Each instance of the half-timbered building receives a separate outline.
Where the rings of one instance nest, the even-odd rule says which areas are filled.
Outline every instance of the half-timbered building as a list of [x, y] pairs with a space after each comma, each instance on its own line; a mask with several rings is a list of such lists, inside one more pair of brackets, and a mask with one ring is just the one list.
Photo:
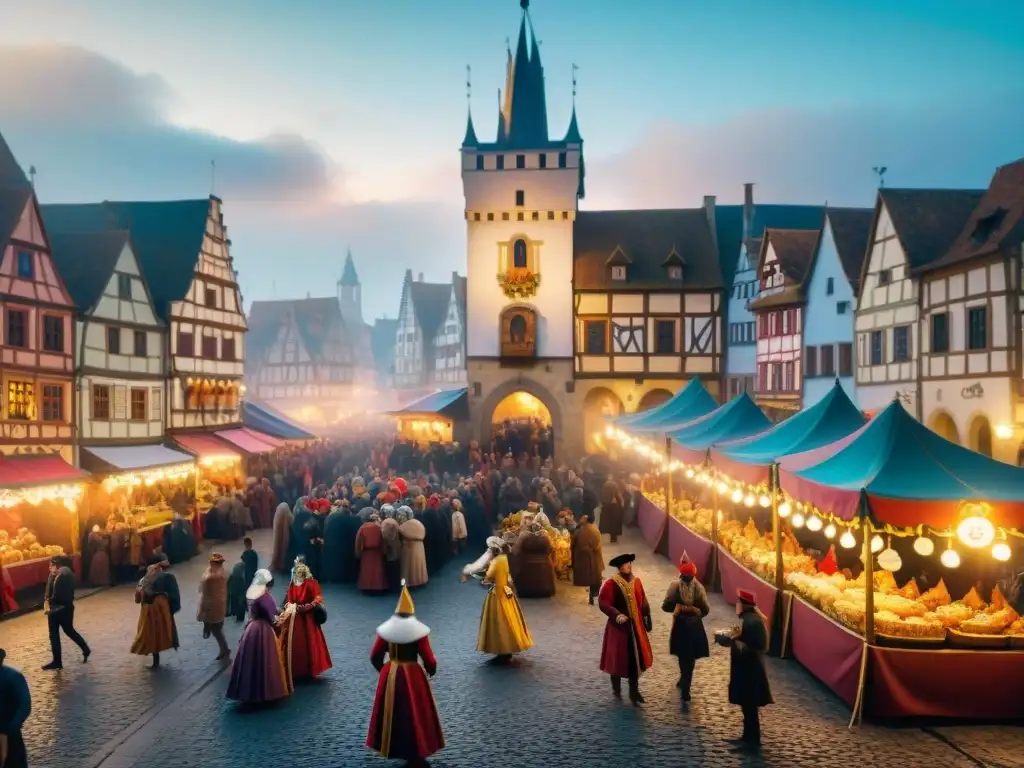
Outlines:
[[828, 208], [803, 289], [806, 302], [804, 307], [802, 368], [803, 372], [803, 390], [802, 403], [804, 407], [814, 404], [831, 391], [837, 379], [852, 400], [856, 403], [853, 347], [856, 300], [873, 214], [872, 209], [844, 208]]
[[49, 241], [35, 192], [4, 140], [0, 135], [0, 455], [23, 454], [58, 454], [66, 463], [74, 462], [73, 448], [75, 419], [73, 393], [75, 329], [73, 319], [73, 302], [52, 260]]
[[466, 298], [466, 279], [453, 272], [450, 294], [445, 319], [438, 327], [433, 343], [435, 361], [432, 381], [438, 386], [444, 388], [466, 384], [466, 349], [465, 326]]
[[[395, 349], [394, 379], [396, 388], [426, 393], [436, 388], [439, 354], [444, 362], [447, 347], [446, 318], [450, 317], [453, 289], [452, 283], [429, 283], [424, 281], [422, 272], [414, 281], [411, 270], [406, 270], [398, 319]], [[457, 334], [465, 339], [464, 325]], [[438, 347], [439, 340], [443, 343]]]
[[[731, 398], [745, 392], [754, 395], [757, 370], [757, 339], [756, 318], [748, 305], [757, 298], [760, 287], [758, 264], [764, 232], [767, 228], [805, 230], [816, 230], [821, 226], [822, 207], [809, 205], [756, 204], [754, 200], [754, 184], [744, 184], [744, 202], [742, 210], [742, 240], [737, 250], [730, 250], [732, 244], [720, 236], [719, 247], [723, 265], [736, 265], [733, 269], [727, 306], [726, 356], [725, 360], [726, 394]], [[719, 220], [723, 220], [724, 206], [719, 206]]]
[[919, 335], [922, 418], [935, 432], [987, 455], [1013, 464], [1022, 462], [1021, 443], [1024, 436], [1024, 393], [1021, 357], [1022, 271], [1022, 244], [1024, 240], [1024, 159], [1000, 168], [947, 252], [921, 269], [921, 319]]
[[151, 294], [157, 317], [168, 326], [167, 428], [171, 430], [219, 429], [239, 425], [247, 325], [219, 197], [203, 199], [159, 202], [106, 202], [93, 204], [45, 206], [44, 215], [63, 231], [85, 233], [121, 229], [128, 231]]
[[51, 226], [51, 244], [53, 258], [77, 307], [75, 369], [77, 378], [76, 409], [80, 445], [149, 443], [162, 441], [165, 429], [164, 397], [166, 386], [165, 354], [166, 326], [158, 319], [127, 230], [85, 234], [65, 233]]
[[329, 297], [298, 300], [254, 301], [249, 309], [245, 371], [247, 390], [257, 398], [288, 414], [301, 418], [304, 422], [325, 425], [335, 422], [340, 413], [349, 410], [354, 374], [354, 353], [337, 298]]
[[815, 230], [766, 229], [764, 233], [758, 262], [759, 296], [748, 305], [755, 318], [757, 333], [757, 374], [755, 386], [755, 401], [779, 418], [799, 409], [802, 395], [802, 364], [804, 291], [803, 284], [810, 269], [819, 235]]
[[921, 270], [946, 253], [982, 197], [982, 191], [882, 188], [877, 196], [867, 254], [864, 260], [855, 320], [856, 342], [856, 385], [859, 407], [870, 413], [879, 411], [897, 398], [918, 420], [923, 418], [919, 387], [919, 294]]

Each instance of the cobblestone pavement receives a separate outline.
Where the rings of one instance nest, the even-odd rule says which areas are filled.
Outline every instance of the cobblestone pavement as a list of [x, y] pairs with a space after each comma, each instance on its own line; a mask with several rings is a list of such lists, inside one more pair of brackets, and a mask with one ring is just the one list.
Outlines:
[[[8, 651], [7, 663], [22, 670], [30, 686], [33, 710], [24, 734], [30, 752], [30, 764], [50, 768], [80, 768], [109, 742], [118, 743], [125, 731], [172, 702], [191, 687], [209, 679], [218, 670], [216, 641], [202, 639], [201, 627], [195, 620], [198, 581], [207, 564], [204, 554], [173, 567], [181, 592], [182, 606], [177, 618], [181, 649], [162, 655], [163, 668], [150, 672], [148, 658], [130, 655], [129, 648], [134, 638], [139, 610], [133, 600], [133, 583], [98, 592], [76, 602], [76, 626], [93, 650], [88, 664], [82, 664], [79, 649], [62, 635], [64, 670], [45, 673], [39, 668], [51, 660], [46, 619], [41, 610], [0, 622], [0, 645]], [[271, 548], [270, 531], [258, 531], [253, 533], [254, 547], [267, 561]], [[241, 540], [216, 547], [232, 566], [242, 549]], [[241, 633], [240, 626], [231, 621], [225, 625], [228, 642], [233, 645]]]
[[[608, 679], [596, 669], [605, 617], [587, 603], [584, 590], [563, 587], [553, 600], [522, 602], [536, 645], [512, 667], [491, 667], [475, 650], [477, 623], [484, 592], [475, 582], [459, 585], [455, 563], [414, 595], [418, 616], [433, 629], [431, 638], [440, 666], [433, 685], [449, 746], [430, 762], [436, 768], [473, 768], [510, 762], [523, 768], [631, 764], [644, 768], [703, 766], [815, 766], [837, 762], [954, 768], [962, 766], [1024, 767], [1024, 737], [1020, 729], [987, 727], [894, 730], [868, 725], [849, 731], [849, 710], [792, 661], [769, 660], [776, 704], [761, 711], [766, 745], [760, 757], [734, 755], [725, 742], [740, 730], [740, 712], [727, 704], [728, 653], [719, 647], [698, 664], [692, 712], [680, 711], [675, 660], [666, 653], [670, 617], [655, 609], [655, 665], [641, 681], [647, 704], [641, 710], [611, 697]], [[197, 626], [188, 621], [195, 598], [189, 594], [202, 564], [188, 565], [178, 571], [189, 602], [181, 611], [183, 648], [158, 674], [146, 671], [143, 660], [126, 655], [136, 618], [129, 590], [119, 589], [84, 601], [82, 614], [98, 651], [86, 668], [73, 663], [60, 680], [32, 671], [44, 658], [45, 630], [39, 616], [23, 619], [37, 623], [21, 643], [33, 656], [29, 671], [36, 708], [27, 734], [34, 765], [168, 768], [257, 764], [264, 768], [350, 768], [385, 764], [362, 748], [376, 677], [367, 657], [376, 625], [393, 612], [395, 597], [368, 598], [347, 587], [325, 587], [329, 619], [325, 627], [335, 666], [322, 680], [300, 687], [291, 699], [270, 709], [242, 712], [224, 698], [228, 675], [216, 673], [213, 644], [202, 645]], [[636, 571], [655, 600], [660, 598], [675, 569], [649, 552], [633, 533], [605, 552], [637, 551]], [[733, 610], [713, 595], [713, 611], [707, 622], [709, 631], [732, 625]], [[155, 704], [163, 707], [131, 734], [130, 722]]]

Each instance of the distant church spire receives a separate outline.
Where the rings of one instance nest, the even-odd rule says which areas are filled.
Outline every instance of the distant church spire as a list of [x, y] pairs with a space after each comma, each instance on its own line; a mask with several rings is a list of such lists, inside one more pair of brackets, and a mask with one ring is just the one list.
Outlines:
[[352, 286], [360, 284], [352, 255], [351, 249], [348, 248], [343, 270], [342, 276], [340, 281], [341, 285], [348, 285]]

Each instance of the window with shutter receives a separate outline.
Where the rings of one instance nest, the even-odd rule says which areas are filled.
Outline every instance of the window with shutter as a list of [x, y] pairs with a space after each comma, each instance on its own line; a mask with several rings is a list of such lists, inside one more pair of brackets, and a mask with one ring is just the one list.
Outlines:
[[93, 385], [92, 390], [92, 408], [91, 417], [95, 420], [110, 420], [111, 388], [107, 385]]
[[782, 363], [771, 363], [771, 391], [777, 392], [782, 390]]
[[834, 345], [823, 345], [820, 350], [820, 375], [823, 377], [835, 377]]
[[112, 416], [113, 420], [126, 420], [128, 413], [128, 390], [127, 386], [121, 385], [115, 385], [113, 388], [113, 409]]
[[187, 332], [179, 330], [177, 336], [176, 355], [186, 357], [194, 357], [194, 334], [191, 332]]
[[585, 328], [584, 352], [588, 354], [603, 354], [607, 352], [606, 343], [606, 332], [607, 326], [605, 321], [590, 320], [586, 321]]
[[658, 320], [656, 330], [656, 354], [671, 354], [675, 352], [675, 325], [674, 321], [668, 320]]
[[792, 361], [786, 361], [784, 365], [783, 391], [787, 392], [791, 392], [795, 391], [795, 363]]
[[806, 378], [813, 378], [817, 376], [817, 371], [818, 351], [817, 347], [810, 346], [805, 348], [804, 355], [804, 370]]
[[757, 391], [763, 392], [767, 391], [767, 385], [768, 363], [758, 363], [757, 370]]
[[848, 377], [853, 375], [853, 347], [852, 343], [840, 343], [839, 348], [839, 373], [841, 377]]
[[162, 419], [162, 389], [159, 387], [151, 387], [149, 400], [150, 414], [150, 420], [154, 421], [158, 421]]

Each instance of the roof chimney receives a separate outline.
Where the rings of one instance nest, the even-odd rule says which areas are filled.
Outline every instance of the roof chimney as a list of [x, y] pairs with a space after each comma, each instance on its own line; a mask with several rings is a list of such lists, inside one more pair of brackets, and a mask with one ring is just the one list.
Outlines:
[[754, 207], [753, 188], [755, 183], [744, 183], [744, 190], [743, 217], [743, 235], [744, 241], [751, 237], [751, 231], [753, 223]]
[[716, 202], [716, 197], [713, 195], [704, 195], [704, 205], [705, 213], [713, 241], [717, 251], [718, 245], [715, 210]]
[[422, 283], [424, 280], [424, 274], [421, 272], [419, 272], [417, 278], [417, 282]]

